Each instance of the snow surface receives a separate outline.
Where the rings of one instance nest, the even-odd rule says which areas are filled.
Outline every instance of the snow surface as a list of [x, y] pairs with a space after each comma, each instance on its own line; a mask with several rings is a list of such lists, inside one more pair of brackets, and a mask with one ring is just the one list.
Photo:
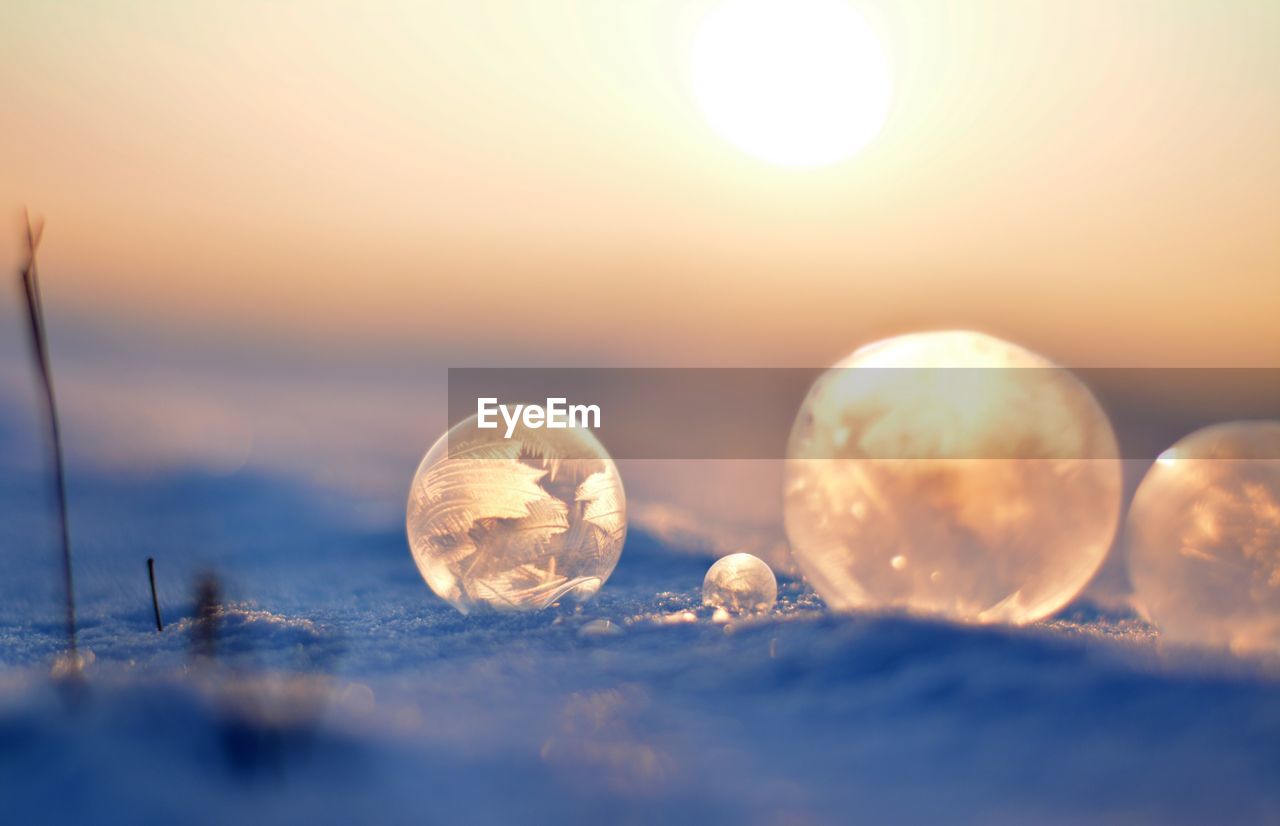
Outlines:
[[[1280, 822], [1280, 686], [1260, 668], [1219, 658], [1179, 659], [1160, 654], [1150, 630], [1134, 619], [1076, 608], [1060, 619], [1027, 629], [961, 628], [901, 618], [829, 615], [800, 583], [782, 579], [778, 611], [768, 620], [717, 625], [700, 605], [699, 588], [709, 562], [633, 529], [618, 568], [596, 601], [577, 612], [464, 617], [429, 592], [412, 563], [399, 521], [367, 515], [339, 493], [247, 468], [225, 474], [194, 469], [129, 473], [74, 466], [71, 490], [81, 646], [88, 660], [83, 683], [50, 676], [63, 644], [45, 482], [27, 425], [0, 415], [0, 749], [0, 817], [5, 823], [582, 822], [884, 823]], [[213, 661], [195, 659], [190, 652], [193, 583], [203, 570], [216, 571], [226, 597]], [[144, 564], [154, 555], [167, 630], [153, 630]]]

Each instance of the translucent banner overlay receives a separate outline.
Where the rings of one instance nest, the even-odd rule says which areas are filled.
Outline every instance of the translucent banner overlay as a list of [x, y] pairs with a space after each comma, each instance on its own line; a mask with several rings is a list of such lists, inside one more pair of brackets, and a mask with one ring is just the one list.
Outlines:
[[[615, 459], [773, 459], [794, 458], [935, 459], [1155, 459], [1184, 436], [1205, 426], [1228, 421], [1280, 418], [1280, 368], [451, 368], [448, 375], [448, 421], [499, 443], [528, 429], [549, 434], [559, 425], [586, 427]], [[1280, 459], [1280, 442], [1262, 441], [1246, 456], [1204, 456], [1199, 458]], [[480, 430], [465, 422], [479, 413], [488, 426]]]

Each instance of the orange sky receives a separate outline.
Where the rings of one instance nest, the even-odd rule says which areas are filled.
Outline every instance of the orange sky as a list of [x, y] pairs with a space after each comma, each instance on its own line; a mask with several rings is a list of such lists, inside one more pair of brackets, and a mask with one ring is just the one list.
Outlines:
[[[749, 159], [712, 132], [692, 102], [686, 79], [689, 41], [706, 2], [646, 2], [470, 0], [450, 3], [10, 3], [0, 26], [0, 196], [12, 211], [28, 203], [50, 221], [42, 260], [48, 303], [99, 323], [185, 336], [272, 341], [313, 350], [392, 352], [437, 363], [826, 364], [879, 334], [944, 325], [990, 329], [1070, 364], [1280, 365], [1280, 5], [1259, 3], [1149, 2], [859, 2], [887, 46], [896, 87], [889, 124], [871, 148], [842, 165], [796, 172]], [[16, 260], [15, 233], [4, 233], [0, 256]]]

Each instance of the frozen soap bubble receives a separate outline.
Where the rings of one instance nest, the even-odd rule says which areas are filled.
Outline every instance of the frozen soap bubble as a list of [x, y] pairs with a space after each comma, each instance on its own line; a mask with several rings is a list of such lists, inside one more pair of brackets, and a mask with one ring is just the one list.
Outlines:
[[1089, 390], [1069, 372], [1016, 345], [976, 332], [949, 331], [903, 335], [862, 347], [815, 381], [799, 411], [789, 440], [785, 487], [785, 526], [798, 567], [828, 605], [837, 610], [901, 610], [970, 622], [1028, 623], [1056, 612], [1083, 589], [1107, 555], [1119, 520], [1121, 473], [1115, 438], [1108, 419]]
[[1224, 647], [1240, 653], [1280, 652], [1280, 421], [1248, 421], [1215, 425], [1193, 432], [1160, 455], [1138, 487], [1126, 523], [1126, 545], [1136, 607], [1159, 628], [1162, 639], [1181, 644]]
[[504, 439], [502, 430], [478, 429], [474, 415], [451, 429], [427, 453], [415, 475], [408, 500], [407, 531], [414, 560], [430, 588], [464, 614], [479, 610], [524, 611], [541, 609], [563, 599], [586, 601], [600, 589], [619, 559], [626, 532], [625, 497], [619, 473], [605, 450], [590, 432], [582, 429], [517, 429], [511, 439]]
[[721, 558], [712, 565], [705, 576], [702, 588], [702, 604], [734, 614], [765, 612], [774, 606], [777, 596], [777, 582], [771, 568], [756, 556], [746, 553], [736, 553]]

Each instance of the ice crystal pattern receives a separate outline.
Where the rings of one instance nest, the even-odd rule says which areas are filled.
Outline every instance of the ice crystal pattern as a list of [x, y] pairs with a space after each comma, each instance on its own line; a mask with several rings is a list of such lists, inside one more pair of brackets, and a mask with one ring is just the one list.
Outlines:
[[618, 562], [626, 533], [625, 495], [618, 471], [605, 450], [590, 432], [580, 429], [553, 431], [520, 429], [508, 440], [498, 431], [477, 429], [474, 416], [451, 429], [428, 451], [414, 478], [408, 504], [407, 531], [414, 560], [430, 588], [460, 611], [536, 611], [562, 601], [586, 601], [598, 592]]

